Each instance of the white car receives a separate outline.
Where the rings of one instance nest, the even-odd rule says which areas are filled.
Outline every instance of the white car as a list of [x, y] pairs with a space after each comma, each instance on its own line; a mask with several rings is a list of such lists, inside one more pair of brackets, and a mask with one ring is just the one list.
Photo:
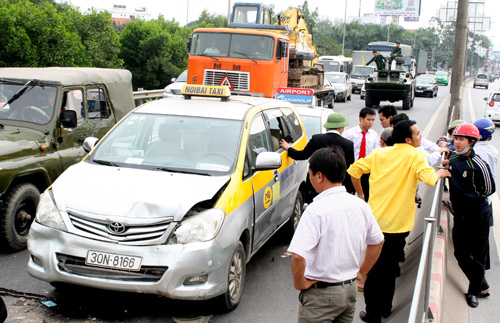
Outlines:
[[326, 72], [325, 77], [334, 85], [335, 91], [335, 99], [339, 101], [346, 102], [346, 100], [351, 100], [352, 94], [352, 86], [350, 78], [348, 74], [343, 72]]
[[30, 256], [27, 272], [34, 277], [48, 282], [56, 287], [71, 284], [110, 290], [154, 294], [175, 299], [194, 300], [217, 298], [225, 310], [234, 309], [240, 301], [244, 283], [246, 262], [283, 226], [292, 235], [302, 215], [303, 202], [302, 193], [307, 173], [307, 161], [293, 161], [279, 144], [281, 138], [297, 149], [302, 149], [307, 143], [300, 117], [291, 103], [271, 99], [240, 96], [231, 97], [227, 87], [187, 85], [182, 89], [185, 97], [151, 101], [138, 107], [121, 120], [103, 139], [87, 137], [83, 147], [89, 153], [84, 160], [68, 168], [41, 196], [35, 219], [29, 232], [28, 245]]
[[500, 91], [493, 91], [489, 96], [484, 98], [487, 104], [485, 109], [484, 116], [486, 118], [490, 118], [493, 122], [497, 123], [500, 122]]
[[326, 123], [328, 116], [335, 112], [331, 109], [328, 109], [320, 107], [306, 106], [301, 106], [295, 105], [296, 109], [299, 114], [306, 132], [308, 142], [314, 134], [326, 133], [326, 129], [322, 126]]
[[187, 70], [185, 70], [176, 78], [172, 78], [171, 81], [172, 83], [165, 87], [164, 91], [163, 98], [182, 97], [181, 93], [182, 91], [183, 86], [187, 83]]

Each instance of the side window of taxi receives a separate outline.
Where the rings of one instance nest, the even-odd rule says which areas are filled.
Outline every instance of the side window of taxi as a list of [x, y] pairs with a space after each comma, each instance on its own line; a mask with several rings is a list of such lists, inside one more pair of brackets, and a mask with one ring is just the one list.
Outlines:
[[72, 110], [76, 112], [77, 118], [77, 125], [82, 124], [85, 120], [85, 116], [82, 112], [84, 108], [83, 91], [80, 89], [71, 90], [65, 91], [63, 95], [63, 99], [61, 107], [61, 111], [66, 110]]
[[258, 114], [253, 120], [250, 126], [249, 136], [248, 141], [248, 150], [250, 154], [250, 160], [253, 166], [255, 165], [256, 159], [258, 154], [262, 152], [267, 152], [271, 151], [270, 141], [268, 137], [268, 134], [265, 122], [261, 114]]
[[296, 141], [303, 136], [302, 128], [300, 124], [299, 120], [295, 114], [292, 109], [287, 108], [283, 108], [280, 110], [284, 113], [286, 123], [290, 132], [290, 136], [291, 136], [294, 143]]
[[266, 121], [270, 130], [271, 138], [271, 148], [273, 152], [277, 152], [280, 148], [279, 143], [280, 140], [286, 138], [289, 132], [285, 123], [285, 119], [283, 114], [280, 109], [269, 109], [264, 111], [265, 117], [266, 117]]

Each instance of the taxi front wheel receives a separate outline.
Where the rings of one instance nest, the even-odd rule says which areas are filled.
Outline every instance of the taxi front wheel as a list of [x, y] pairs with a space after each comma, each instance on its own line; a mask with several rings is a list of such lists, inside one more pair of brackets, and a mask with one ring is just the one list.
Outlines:
[[246, 257], [244, 248], [242, 242], [238, 241], [233, 252], [230, 262], [229, 266], [228, 279], [228, 286], [225, 294], [220, 296], [224, 311], [230, 311], [237, 307], [240, 301], [243, 289], [245, 279], [246, 269]]
[[288, 232], [290, 236], [291, 239], [292, 237], [295, 232], [302, 215], [303, 211], [303, 199], [302, 195], [300, 191], [298, 191], [297, 194], [295, 201], [294, 206], [293, 212], [290, 218], [288, 225]]

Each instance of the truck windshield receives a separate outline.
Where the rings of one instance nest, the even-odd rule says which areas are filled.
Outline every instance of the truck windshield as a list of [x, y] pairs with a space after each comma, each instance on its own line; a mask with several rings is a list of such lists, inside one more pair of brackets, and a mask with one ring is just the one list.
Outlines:
[[4, 82], [0, 82], [0, 119], [7, 120], [12, 120], [23, 121], [43, 125], [48, 123], [52, 118], [54, 114], [55, 101], [57, 92], [57, 88], [49, 86], [29, 85], [23, 93], [15, 100], [8, 104], [6, 102], [10, 99], [23, 88], [23, 84]]
[[272, 37], [257, 35], [241, 34], [219, 33], [194, 33], [192, 40], [190, 55], [221, 57], [242, 58], [261, 60], [272, 60], [274, 56], [274, 40]]
[[372, 67], [360, 66], [354, 66], [352, 70], [351, 75], [368, 76], [373, 72], [373, 68]]
[[125, 120], [115, 127], [95, 149], [88, 161], [106, 165], [134, 168], [202, 174], [215, 175], [229, 174], [233, 169], [237, 156], [242, 125], [242, 121], [201, 117], [133, 113], [127, 116]]

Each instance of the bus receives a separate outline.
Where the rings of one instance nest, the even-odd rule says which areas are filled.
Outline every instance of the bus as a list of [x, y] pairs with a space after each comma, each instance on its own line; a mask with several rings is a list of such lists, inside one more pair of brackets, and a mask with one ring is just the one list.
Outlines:
[[352, 68], [352, 58], [340, 55], [338, 56], [320, 56], [318, 59], [318, 64], [323, 64], [324, 72], [343, 72], [350, 73]]

